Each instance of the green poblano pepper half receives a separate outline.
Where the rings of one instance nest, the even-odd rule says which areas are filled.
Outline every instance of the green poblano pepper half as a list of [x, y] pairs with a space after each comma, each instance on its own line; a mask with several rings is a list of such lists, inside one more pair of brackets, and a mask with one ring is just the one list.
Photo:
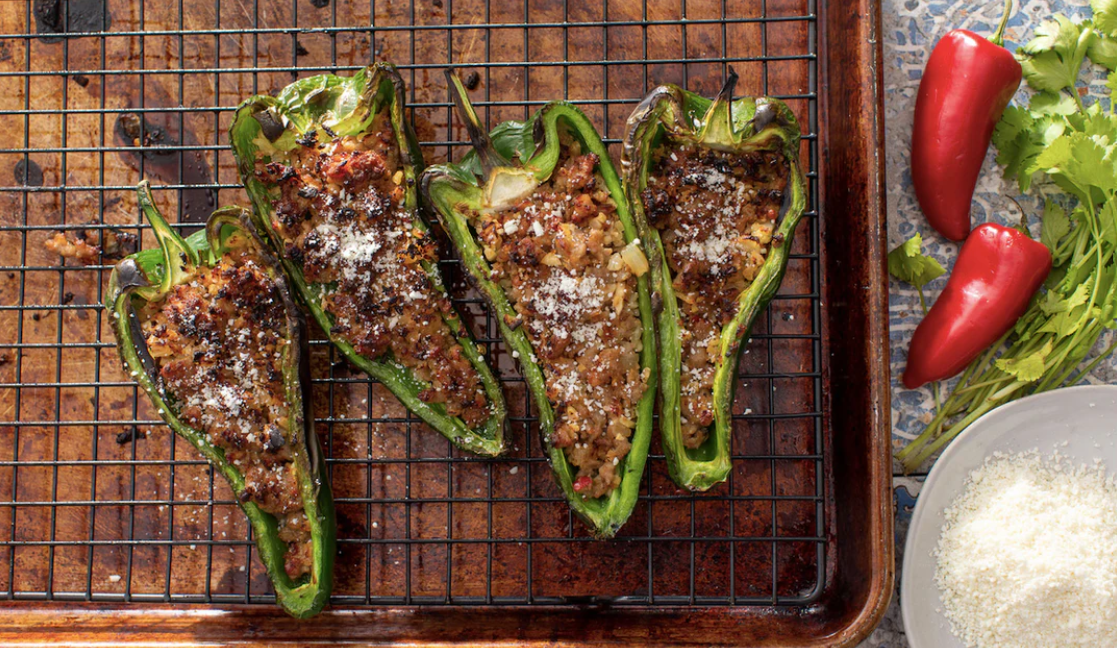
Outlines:
[[[642, 101], [629, 118], [622, 160], [625, 189], [641, 238], [647, 242], [660, 349], [661, 435], [670, 475], [679, 486], [702, 492], [725, 480], [731, 469], [732, 409], [739, 355], [754, 323], [779, 288], [788, 260], [794, 231], [805, 211], [806, 194], [799, 164], [800, 128], [792, 111], [780, 100], [769, 98], [731, 98], [737, 77], [731, 70], [726, 83], [714, 101], [671, 85], [659, 86]], [[670, 257], [655, 219], [681, 215], [676, 209], [687, 209], [691, 232], [701, 232], [704, 227], [718, 231], [722, 240], [684, 238], [695, 233], [665, 230], [684, 252], [695, 252], [707, 277], [729, 268], [730, 258], [702, 258], [724, 255], [731, 246], [747, 243], [762, 261], [750, 268], [756, 275], [744, 282], [739, 294], [727, 296], [727, 316], [712, 333], [708, 356], [713, 372], [712, 394], [702, 411], [702, 433], [684, 442], [682, 403], [690, 374], [683, 352], [687, 316], [677, 283], [684, 256]], [[716, 212], [696, 213], [694, 203], [682, 208], [677, 196], [696, 187], [715, 186], [710, 177], [725, 183], [726, 174], [690, 166], [680, 157], [686, 152], [692, 160], [705, 158], [732, 174], [735, 161], [750, 158], [748, 164], [764, 165], [765, 155], [786, 164], [786, 184], [761, 196], [779, 196], [761, 238], [715, 227]], [[649, 178], [657, 173], [657, 162], [674, 175], [675, 197], [663, 191], [673, 180], [656, 178], [649, 195]], [[699, 292], [688, 305], [692, 314], [715, 306], [713, 299]], [[732, 188], [752, 197], [745, 177]], [[681, 160], [674, 167], [663, 156]], [[723, 203], [733, 209], [733, 198]], [[730, 217], [741, 219], [740, 211]], [[741, 220], [727, 226], [739, 227]]]
[[[406, 229], [426, 235], [430, 232], [420, 210], [417, 175], [424, 167], [420, 149], [404, 113], [405, 87], [394, 65], [376, 64], [346, 78], [327, 74], [302, 79], [286, 87], [275, 97], [256, 95], [239, 106], [229, 133], [243, 182], [253, 204], [257, 224], [278, 255], [301, 301], [334, 345], [354, 365], [387, 387], [405, 406], [458, 447], [485, 456], [496, 456], [504, 450], [503, 432], [506, 408], [501, 388], [458, 313], [450, 305], [436, 260], [421, 261], [431, 293], [445, 299], [446, 309], [439, 316], [474, 373], [488, 403], [484, 422], [472, 425], [448, 411], [444, 403], [425, 400], [422, 393], [432, 387], [388, 350], [374, 357], [355, 349], [354, 338], [336, 327], [336, 313], [330, 311], [324, 297], [338, 285], [311, 282], [276, 227], [277, 206], [282, 201], [280, 184], [257, 174], [258, 163], [266, 163], [316, 143], [323, 149], [348, 138], [348, 142], [368, 136], [377, 117], [386, 118], [391, 125], [392, 141], [385, 144], [395, 148], [399, 161], [398, 185], [403, 197], [398, 207], [409, 215]], [[358, 241], [363, 253], [379, 245]], [[341, 200], [351, 200], [359, 210], [359, 199], [347, 194]], [[325, 184], [321, 175], [312, 180]]]
[[461, 81], [449, 70], [447, 79], [474, 148], [458, 164], [437, 165], [424, 171], [421, 181], [422, 191], [452, 241], [473, 284], [490, 304], [505, 342], [518, 361], [538, 412], [541, 440], [558, 483], [574, 512], [601, 538], [613, 537], [630, 515], [636, 503], [650, 442], [655, 396], [655, 339], [647, 274], [637, 277], [641, 345], [639, 363], [648, 385], [636, 406], [630, 452], [615, 466], [621, 483], [608, 493], [592, 499], [576, 491], [575, 469], [562, 449], [552, 442], [557, 420], [553, 403], [548, 400], [548, 384], [521, 319], [501, 285], [495, 279], [469, 215], [484, 211], [499, 212], [532, 194], [536, 187], [552, 178], [560, 159], [560, 136], [564, 132], [577, 141], [583, 151], [597, 155], [597, 168], [622, 222], [626, 244], [639, 246], [638, 235], [617, 174], [604, 145], [590, 120], [573, 105], [563, 102], [550, 102], [525, 122], [504, 122], [487, 134], [468, 99]]
[[[310, 388], [309, 367], [304, 320], [291, 297], [279, 263], [269, 254], [245, 210], [227, 207], [213, 214], [205, 228], [183, 240], [167, 223], [153, 203], [146, 180], [138, 187], [139, 203], [158, 240], [160, 249], [143, 250], [120, 261], [110, 276], [106, 305], [125, 367], [172, 430], [195, 447], [227, 481], [250, 522], [261, 559], [273, 583], [279, 604], [291, 615], [303, 619], [317, 614], [326, 605], [332, 588], [336, 538], [335, 513], [323, 455], [315, 434], [307, 396]], [[284, 567], [289, 544], [281, 538], [276, 517], [253, 502], [244, 472], [228, 459], [224, 448], [201, 430], [187, 424], [182, 417], [182, 402], [163, 385], [156, 362], [147, 345], [140, 315], [145, 303], [160, 301], [178, 286], [194, 281], [198, 269], [216, 267], [235, 245], [252, 250], [258, 266], [273, 281], [285, 315], [282, 329], [281, 374], [285, 428], [279, 436], [272, 433], [276, 445], [289, 454], [291, 469], [296, 477], [298, 497], [310, 531], [311, 561], [308, 573], [294, 580]], [[252, 429], [249, 434], [264, 435], [264, 430]]]

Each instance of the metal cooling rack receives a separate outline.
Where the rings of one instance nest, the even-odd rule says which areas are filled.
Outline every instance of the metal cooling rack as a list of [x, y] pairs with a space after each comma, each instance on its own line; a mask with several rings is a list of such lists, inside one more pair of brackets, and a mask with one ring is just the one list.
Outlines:
[[[110, 265], [79, 265], [46, 251], [41, 244], [56, 232], [120, 230], [145, 235], [131, 190], [142, 177], [152, 177], [165, 213], [197, 221], [201, 207], [244, 201], [225, 134], [234, 105], [253, 92], [274, 92], [294, 78], [326, 71], [346, 73], [376, 59], [400, 65], [427, 161], [459, 157], [466, 147], [438, 72], [449, 65], [477, 78], [476, 102], [490, 122], [524, 117], [551, 98], [569, 98], [587, 111], [615, 152], [630, 108], [656, 83], [670, 81], [712, 95], [730, 64], [743, 74], [742, 91], [787, 99], [802, 121], [812, 205], [817, 205], [817, 45], [815, 0], [632, 2], [374, 2], [361, 8], [320, 0], [115, 3], [28, 1], [0, 5], [0, 319], [0, 597], [25, 600], [269, 603], [275, 599], [253, 553], [250, 532], [225, 485], [160, 423], [120, 368], [101, 303]], [[701, 496], [682, 493], [670, 485], [657, 441], [653, 446], [641, 501], [621, 537], [607, 543], [591, 542], [554, 487], [539, 444], [531, 402], [489, 315], [476, 297], [458, 300], [502, 375], [513, 411], [508, 428], [514, 449], [506, 459], [482, 460], [456, 452], [319, 340], [312, 343], [317, 429], [326, 446], [339, 514], [336, 604], [557, 604], [604, 600], [620, 605], [803, 605], [820, 594], [833, 556], [828, 540], [828, 458], [824, 452], [818, 214], [812, 210], [801, 225], [785, 286], [754, 333], [741, 364], [734, 471], [728, 484]], [[139, 123], [139, 138], [121, 139], [121, 119]]]

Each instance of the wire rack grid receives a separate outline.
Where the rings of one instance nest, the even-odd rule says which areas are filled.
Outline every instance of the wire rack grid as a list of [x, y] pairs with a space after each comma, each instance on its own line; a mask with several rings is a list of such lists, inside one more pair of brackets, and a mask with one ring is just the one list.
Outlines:
[[339, 539], [334, 605], [435, 605], [566, 604], [605, 600], [617, 605], [807, 605], [821, 593], [835, 558], [827, 492], [830, 475], [824, 416], [819, 289], [817, 47], [815, 0], [546, 1], [542, 0], [374, 0], [367, 5], [313, 0], [267, 3], [250, 0], [127, 2], [113, 0], [25, 1], [0, 4], [0, 133], [0, 311], [0, 596], [12, 600], [232, 603], [270, 603], [275, 597], [255, 557], [249, 529], [225, 484], [164, 426], [121, 368], [101, 304], [111, 260], [66, 260], [44, 246], [56, 234], [103, 243], [120, 231], [153, 242], [137, 211], [132, 188], [142, 177], [152, 178], [161, 208], [191, 230], [218, 205], [245, 201], [225, 135], [234, 105], [250, 94], [275, 92], [297, 77], [323, 72], [347, 73], [377, 59], [396, 62], [408, 83], [412, 118], [429, 163], [459, 157], [466, 148], [439, 72], [448, 65], [462, 74], [489, 123], [526, 117], [549, 99], [569, 98], [589, 114], [614, 152], [630, 109], [652, 86], [669, 81], [712, 96], [731, 64], [742, 77], [739, 91], [787, 100], [800, 119], [812, 208], [799, 230], [785, 283], [746, 347], [735, 406], [734, 469], [728, 483], [705, 494], [687, 494], [671, 485], [657, 441], [652, 448], [640, 503], [617, 540], [592, 542], [551, 483], [529, 396], [486, 308], [462, 283], [455, 260], [444, 261], [457, 300], [502, 377], [511, 407], [509, 456], [484, 461], [459, 452], [407, 413], [387, 391], [347, 365], [320, 339], [311, 342], [316, 429], [325, 444], [338, 509]]

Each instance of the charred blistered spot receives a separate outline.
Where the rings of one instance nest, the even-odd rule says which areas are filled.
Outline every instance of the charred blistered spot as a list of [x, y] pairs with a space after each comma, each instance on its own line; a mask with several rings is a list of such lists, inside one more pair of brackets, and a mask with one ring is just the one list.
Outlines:
[[157, 125], [146, 122], [138, 113], [121, 113], [114, 126], [116, 133], [127, 145], [145, 149], [141, 154], [148, 159], [155, 159], [166, 156], [173, 156], [175, 151], [171, 149], [179, 144], [169, 137], [165, 129]]
[[313, 148], [317, 146], [318, 142], [318, 133], [316, 129], [312, 129], [296, 137], [296, 143], [307, 148]]
[[44, 175], [42, 169], [34, 160], [28, 159], [20, 159], [15, 164], [13, 170], [16, 183], [23, 186], [34, 187], [39, 187], [43, 186], [44, 180]]
[[509, 260], [517, 265], [526, 266], [536, 265], [539, 261], [540, 253], [540, 249], [534, 239], [530, 238], [524, 238], [509, 244], [506, 248]]
[[351, 223], [356, 218], [357, 214], [356, 210], [348, 207], [345, 207], [336, 211], [334, 220], [341, 224]]
[[275, 218], [286, 228], [291, 228], [303, 221], [308, 217], [308, 210], [297, 202], [288, 200], [279, 200], [274, 203]]
[[265, 165], [262, 171], [256, 171], [257, 177], [267, 182], [278, 184], [297, 177], [297, 172], [292, 166], [273, 161]]
[[[107, 9], [105, 0], [44, 0], [35, 0], [32, 11], [35, 19], [37, 33], [41, 35], [108, 31], [112, 25], [111, 14]], [[39, 36], [44, 43], [52, 43], [61, 41], [61, 37], [49, 36]]]
[[302, 265], [305, 260], [305, 257], [302, 249], [297, 244], [289, 243], [285, 247], [285, 257], [298, 265]]
[[269, 142], [274, 142], [279, 139], [286, 130], [283, 124], [275, 113], [269, 109], [265, 109], [252, 114], [253, 119], [259, 124], [261, 132]]
[[300, 197], [305, 199], [312, 200], [318, 197], [319, 193], [318, 189], [310, 185], [303, 185], [298, 189], [297, 194]]
[[137, 426], [133, 425], [116, 435], [115, 440], [118, 445], [126, 445], [140, 439], [147, 438], [140, 431]]
[[672, 201], [666, 191], [657, 188], [647, 187], [641, 194], [646, 213], [650, 220], [656, 220], [672, 212]]
[[[114, 125], [114, 137], [121, 149], [119, 153], [122, 159], [135, 169], [142, 168], [150, 176], [168, 182], [188, 186], [181, 191], [182, 222], [204, 223], [216, 207], [216, 191], [207, 186], [213, 184], [213, 175], [207, 158], [201, 150], [183, 150], [199, 143], [191, 130], [179, 130], [184, 126], [172, 118], [172, 112], [163, 113], [146, 113], [142, 116], [133, 112], [121, 113]], [[172, 99], [149, 87], [148, 95], [142, 99], [147, 108], [178, 105]], [[129, 101], [139, 101], [139, 97], [131, 97]]]

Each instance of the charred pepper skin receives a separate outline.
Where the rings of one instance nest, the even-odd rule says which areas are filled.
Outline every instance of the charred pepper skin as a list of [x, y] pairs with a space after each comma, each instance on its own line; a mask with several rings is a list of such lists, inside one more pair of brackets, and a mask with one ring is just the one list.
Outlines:
[[1019, 230], [987, 222], [975, 229], [963, 245], [946, 287], [917, 328], [910, 343], [903, 383], [910, 390], [927, 383], [948, 378], [960, 372], [978, 356], [1011, 329], [1027, 309], [1031, 300], [1051, 271], [1052, 257], [1046, 245], [1030, 238]]
[[[257, 96], [244, 101], [238, 109], [230, 130], [230, 138], [246, 190], [253, 204], [255, 221], [282, 263], [302, 305], [328, 335], [334, 346], [354, 365], [386, 386], [405, 406], [458, 447], [483, 456], [497, 456], [504, 451], [505, 400], [500, 386], [457, 311], [442, 317], [478, 375], [490, 407], [490, 415], [482, 427], [470, 428], [461, 418], [448, 414], [443, 403], [428, 404], [418, 397], [427, 386], [412, 371], [389, 357], [373, 358], [363, 356], [340, 335], [332, 331], [332, 321], [314, 287], [308, 283], [300, 267], [284, 257], [282, 240], [271, 227], [274, 206], [269, 187], [254, 175], [254, 167], [261, 136], [273, 146], [294, 146], [298, 138], [314, 133], [319, 141], [361, 134], [378, 112], [387, 110], [398, 143], [406, 193], [406, 207], [414, 211], [413, 228], [426, 233], [430, 229], [421, 212], [417, 181], [424, 164], [418, 144], [404, 113], [405, 86], [394, 66], [380, 62], [349, 77], [322, 75], [302, 79], [285, 88], [277, 97]], [[423, 264], [434, 289], [446, 293], [437, 263]]]
[[563, 102], [548, 103], [527, 122], [504, 122], [487, 134], [467, 98], [464, 86], [452, 71], [447, 71], [447, 80], [475, 149], [458, 163], [431, 167], [422, 174], [421, 185], [427, 204], [434, 210], [454, 245], [471, 280], [492, 307], [504, 340], [517, 358], [538, 412], [541, 439], [557, 482], [573, 511], [598, 538], [612, 538], [631, 515], [637, 500], [651, 438], [655, 393], [655, 341], [650, 292], [646, 274], [637, 278], [639, 308], [643, 332], [639, 366], [649, 371], [648, 387], [636, 407], [636, 423], [629, 452], [620, 463], [621, 483], [612, 492], [599, 498], [584, 499], [574, 490], [574, 470], [562, 449], [553, 445], [551, 439], [555, 426], [555, 415], [547, 396], [546, 382], [542, 368], [534, 359], [533, 347], [508, 296], [492, 278], [492, 270], [470, 225], [466, 212], [481, 209], [487, 192], [492, 188], [494, 179], [530, 187], [546, 181], [556, 169], [560, 156], [559, 128], [561, 122], [586, 150], [599, 156], [598, 168], [624, 227], [626, 242], [639, 238], [620, 181], [602, 141], [588, 118], [573, 105]]
[[[160, 250], [143, 250], [119, 262], [110, 277], [106, 303], [120, 356], [131, 374], [173, 431], [194, 446], [228, 482], [250, 522], [261, 559], [274, 586], [280, 607], [295, 618], [308, 618], [320, 612], [328, 601], [333, 583], [333, 565], [336, 552], [336, 520], [325, 460], [313, 428], [309, 397], [309, 359], [303, 318], [295, 305], [277, 260], [271, 257], [245, 209], [226, 208], [214, 213], [204, 229], [183, 240], [167, 223], [154, 206], [146, 180], [138, 187], [139, 202], [159, 241]], [[222, 258], [231, 235], [248, 236], [254, 243], [285, 304], [287, 349], [283, 375], [289, 412], [288, 441], [294, 460], [301, 501], [311, 529], [312, 565], [308, 575], [293, 581], [284, 566], [286, 543], [279, 538], [276, 518], [245, 498], [245, 478], [237, 468], [226, 460], [223, 451], [207, 441], [205, 435], [181, 421], [157, 383], [158, 370], [155, 361], [148, 352], [134, 302], [154, 300], [167, 293], [184, 278], [189, 267], [213, 266]]]
[[[1011, 53], [1000, 45], [1004, 26], [1003, 20], [992, 41], [966, 30], [955, 30], [946, 34], [934, 48], [922, 76], [916, 102], [911, 146], [912, 180], [919, 204], [931, 225], [947, 239], [963, 241], [971, 231], [971, 201], [994, 129], [1022, 81], [1022, 67]], [[1012, 7], [1009, 0], [1005, 14], [1006, 20]]]
[[[753, 324], [779, 288], [786, 267], [796, 226], [806, 210], [806, 193], [798, 159], [801, 130], [792, 111], [779, 100], [768, 98], [731, 100], [737, 76], [731, 69], [726, 84], [714, 101], [669, 84], [656, 88], [638, 105], [628, 121], [622, 157], [625, 190], [642, 240], [648, 252], [660, 353], [660, 431], [670, 476], [678, 485], [692, 491], [704, 491], [727, 479], [731, 466], [732, 407], [739, 356]], [[714, 416], [713, 431], [700, 447], [691, 450], [684, 446], [681, 427], [681, 316], [663, 243], [657, 230], [649, 222], [641, 196], [647, 185], [653, 151], [669, 136], [673, 142], [693, 144], [710, 149], [743, 154], [760, 151], [781, 151], [789, 163], [789, 178], [768, 257], [752, 283], [739, 295], [737, 315], [721, 331], [713, 394]]]

